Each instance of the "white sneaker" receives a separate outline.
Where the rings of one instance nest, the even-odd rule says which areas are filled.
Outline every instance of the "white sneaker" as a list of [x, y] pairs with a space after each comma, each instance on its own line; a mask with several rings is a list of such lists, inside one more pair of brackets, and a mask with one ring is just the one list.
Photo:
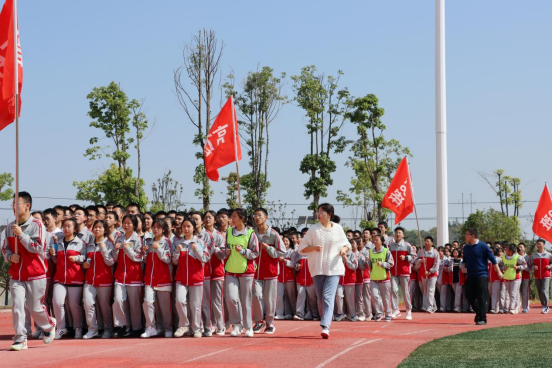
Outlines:
[[82, 339], [83, 337], [83, 335], [82, 328], [75, 328], [75, 333], [74, 338], [77, 339]]
[[365, 321], [366, 319], [366, 318], [363, 314], [362, 316], [358, 316], [357, 319], [359, 321]]
[[329, 329], [327, 328], [323, 328], [321, 332], [321, 337], [324, 339], [328, 339], [329, 337]]
[[154, 337], [158, 335], [157, 329], [154, 327], [150, 327], [147, 327], [144, 333], [142, 333], [140, 337], [143, 338], [147, 338]]
[[304, 319], [304, 318], [297, 315], [294, 315], [293, 318], [293, 320], [298, 321], [303, 321]]
[[398, 310], [397, 310], [393, 312], [391, 317], [394, 319], [400, 316], [401, 316], [401, 312]]
[[57, 340], [61, 339], [63, 335], [67, 334], [67, 330], [65, 329], [57, 329], [55, 335], [55, 339]]
[[407, 311], [406, 314], [406, 320], [412, 320], [412, 316], [411, 311]]
[[249, 328], [251, 329], [247, 329], [245, 333], [245, 337], [254, 337], [254, 333], [253, 328]]
[[27, 350], [28, 348], [27, 344], [27, 340], [25, 340], [21, 342], [14, 342], [10, 347], [8, 350], [11, 351], [16, 351]]
[[178, 338], [181, 337], [189, 332], [189, 327], [180, 327], [174, 332], [173, 336]]
[[47, 333], [45, 331], [43, 334], [43, 338], [42, 336], [43, 342], [43, 343], [48, 344], [52, 342], [54, 340], [56, 332], [56, 327], [57, 323], [56, 319], [51, 317], [52, 318], [50, 318], [53, 324], [53, 329], [52, 331]]
[[225, 334], [225, 329], [220, 329], [222, 330], [217, 330], [216, 329], [215, 334], [219, 336], [224, 336]]
[[196, 338], [200, 338], [202, 337], [202, 333], [201, 330], [197, 330], [199, 331], [194, 332], [193, 337]]
[[285, 317], [281, 315], [277, 315], [273, 318], [276, 320], [284, 320], [285, 318]]
[[98, 332], [96, 331], [90, 330], [81, 338], [86, 339], [91, 339], [98, 336]]
[[[231, 337], [236, 337], [241, 333], [242, 329], [241, 325], [237, 324], [235, 325], [234, 325], [232, 330], [230, 334]], [[252, 332], [253, 334], [253, 329]]]
[[43, 333], [43, 331], [41, 329], [37, 329], [34, 333], [33, 331], [32, 337], [35, 338], [41, 338], [41, 336]]

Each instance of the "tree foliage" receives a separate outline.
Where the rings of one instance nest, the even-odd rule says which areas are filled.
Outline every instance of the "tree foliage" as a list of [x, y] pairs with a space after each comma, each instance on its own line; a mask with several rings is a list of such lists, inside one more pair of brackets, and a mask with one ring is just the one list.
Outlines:
[[310, 176], [308, 181], [304, 185], [305, 189], [304, 194], [306, 199], [314, 198], [308, 208], [315, 212], [318, 206], [320, 198], [327, 196], [327, 188], [333, 184], [332, 173], [336, 172], [336, 164], [331, 158], [331, 153], [338, 153], [343, 152], [349, 142], [341, 134], [341, 130], [345, 121], [344, 115], [347, 111], [346, 101], [349, 95], [347, 88], [339, 88], [339, 80], [343, 72], [338, 70], [338, 77], [318, 74], [314, 65], [303, 67], [300, 75], [292, 76], [293, 85], [292, 87], [295, 94], [294, 101], [305, 111], [307, 132], [310, 137], [310, 152], [302, 160], [300, 164], [300, 171]]
[[157, 181], [152, 184], [152, 200], [151, 211], [158, 211], [181, 210], [184, 206], [181, 200], [180, 201], [183, 191], [183, 186], [171, 177], [171, 170], [168, 170], [162, 177], [157, 179]]
[[[129, 203], [133, 202], [139, 204], [141, 209], [145, 209], [149, 201], [144, 190], [144, 180], [133, 177], [132, 168], [127, 168], [124, 176], [125, 182], [122, 187], [120, 180], [120, 171], [116, 164], [112, 163], [109, 168], [96, 178], [80, 182], [76, 181], [72, 183], [77, 189], [76, 200], [89, 201], [98, 204], [109, 202], [115, 202], [124, 206]], [[137, 186], [136, 181], [138, 181], [139, 195], [135, 197], [134, 192], [128, 192], [126, 188], [134, 188]]]
[[498, 197], [501, 208], [501, 212], [509, 217], [509, 205], [513, 205], [513, 215], [518, 217], [523, 204], [522, 199], [522, 192], [520, 188], [521, 181], [520, 178], [507, 176], [503, 169], [497, 169], [491, 174], [481, 171], [477, 172], [479, 176], [486, 181]]
[[348, 100], [349, 111], [345, 113], [345, 117], [356, 126], [357, 137], [352, 146], [352, 155], [346, 165], [352, 168], [354, 172], [354, 176], [351, 181], [350, 192], [353, 198], [342, 191], [338, 191], [338, 200], [343, 202], [349, 206], [362, 206], [364, 220], [378, 222], [386, 219], [389, 212], [382, 207], [382, 199], [400, 162], [404, 156], [411, 156], [409, 149], [401, 145], [398, 140], [392, 139], [388, 140], [383, 136], [386, 128], [381, 119], [385, 112], [378, 104], [379, 100], [374, 94], [369, 94], [363, 97]]
[[[0, 201], [5, 201], [10, 200], [12, 199], [14, 195], [14, 191], [10, 188], [12, 186], [14, 179], [11, 173], [5, 172], [4, 173], [0, 173]], [[9, 187], [5, 189], [4, 190], [5, 187]]]
[[464, 237], [465, 231], [469, 228], [476, 228], [479, 234], [479, 240], [494, 242], [497, 241], [506, 241], [510, 243], [515, 243], [522, 239], [519, 221], [517, 217], [510, 217], [499, 211], [490, 208], [486, 211], [477, 210], [475, 213], [469, 215], [469, 216], [463, 225], [460, 236]]

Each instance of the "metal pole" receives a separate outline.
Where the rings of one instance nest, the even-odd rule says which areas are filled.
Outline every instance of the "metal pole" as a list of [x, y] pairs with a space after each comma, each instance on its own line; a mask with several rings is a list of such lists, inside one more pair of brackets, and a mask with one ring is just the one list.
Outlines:
[[462, 214], [463, 224], [465, 220], [464, 211], [464, 193], [462, 193]]
[[435, 37], [436, 91], [436, 182], [437, 204], [437, 239], [438, 245], [444, 245], [448, 240], [449, 235], [448, 224], [448, 192], [447, 169], [446, 122], [446, 79], [445, 56], [445, 0], [436, 0], [435, 33]]
[[233, 136], [234, 141], [235, 157], [236, 170], [237, 180], [237, 191], [238, 195], [239, 207], [242, 207], [241, 202], [240, 186], [239, 177], [238, 162], [237, 147], [236, 132], [235, 111], [233, 96], [231, 95], [232, 114]]
[[413, 201], [414, 209], [416, 220], [417, 227], [419, 240], [419, 245], [420, 243], [421, 249], [423, 247], [422, 240], [417, 212], [416, 207], [416, 203], [415, 198], [414, 189], [410, 168], [409, 162], [407, 162], [408, 172], [412, 199]]
[[[19, 143], [18, 126], [19, 105], [18, 76], [18, 41], [17, 8], [17, 1], [13, 0], [13, 16], [14, 38], [14, 55], [15, 63], [14, 78], [15, 84], [14, 88], [15, 92], [15, 195], [14, 199], [15, 205], [15, 224], [19, 224], [19, 195], [18, 197], [19, 189], [19, 148], [18, 141]], [[18, 242], [16, 239], [15, 246], [15, 254], [18, 254]]]

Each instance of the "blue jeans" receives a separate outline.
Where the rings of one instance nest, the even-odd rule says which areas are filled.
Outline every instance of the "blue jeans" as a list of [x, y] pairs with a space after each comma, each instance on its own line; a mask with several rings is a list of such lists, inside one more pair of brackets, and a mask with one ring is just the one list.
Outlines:
[[313, 281], [315, 286], [318, 301], [319, 313], [321, 317], [320, 326], [329, 329], [332, 321], [336, 292], [340, 276], [334, 276], [318, 275], [313, 277]]

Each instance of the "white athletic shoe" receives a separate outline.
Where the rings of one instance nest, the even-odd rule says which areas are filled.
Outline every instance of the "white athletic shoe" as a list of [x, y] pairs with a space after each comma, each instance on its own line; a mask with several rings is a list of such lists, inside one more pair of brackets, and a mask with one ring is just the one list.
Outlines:
[[406, 314], [406, 320], [412, 320], [412, 316], [411, 311], [407, 311]]
[[98, 332], [96, 331], [90, 330], [81, 338], [86, 339], [91, 339], [98, 336]]
[[[238, 324], [234, 325], [232, 330], [230, 334], [231, 337], [236, 337], [241, 334], [242, 328], [242, 326]], [[253, 331], [252, 329], [252, 333], [253, 335]]]
[[61, 339], [63, 335], [67, 334], [67, 330], [65, 329], [57, 329], [55, 335], [55, 339], [57, 340]]
[[83, 333], [82, 328], [75, 328], [75, 333], [74, 338], [77, 339], [82, 339], [83, 337]]
[[394, 319], [400, 316], [401, 316], [401, 312], [398, 310], [397, 310], [393, 312], [391, 317]]
[[365, 321], [366, 319], [367, 318], [363, 315], [359, 316], [357, 318], [358, 321]]
[[245, 337], [254, 337], [254, 333], [253, 328], [249, 328], [251, 329], [247, 329], [245, 333]]
[[224, 336], [225, 334], [225, 329], [220, 329], [222, 330], [217, 330], [216, 329], [215, 334], [219, 336]]
[[50, 318], [53, 324], [53, 328], [51, 332], [46, 333], [45, 331], [43, 334], [43, 338], [42, 336], [43, 342], [43, 343], [48, 344], [52, 342], [54, 340], [56, 332], [56, 328], [57, 322], [55, 318], [52, 317]]
[[157, 329], [154, 327], [150, 327], [147, 327], [144, 333], [142, 333], [140, 337], [143, 338], [147, 338], [154, 337], [158, 335]]
[[327, 328], [323, 328], [321, 332], [321, 337], [324, 339], [328, 339], [329, 337], [329, 329]]
[[193, 337], [196, 338], [200, 338], [202, 337], [202, 333], [201, 330], [197, 330], [199, 331], [194, 332]]
[[27, 340], [22, 341], [24, 342], [14, 342], [10, 347], [8, 350], [11, 351], [17, 351], [26, 350], [28, 349], [27, 344]]
[[189, 332], [189, 327], [180, 327], [175, 331], [173, 336], [178, 338], [181, 337]]

